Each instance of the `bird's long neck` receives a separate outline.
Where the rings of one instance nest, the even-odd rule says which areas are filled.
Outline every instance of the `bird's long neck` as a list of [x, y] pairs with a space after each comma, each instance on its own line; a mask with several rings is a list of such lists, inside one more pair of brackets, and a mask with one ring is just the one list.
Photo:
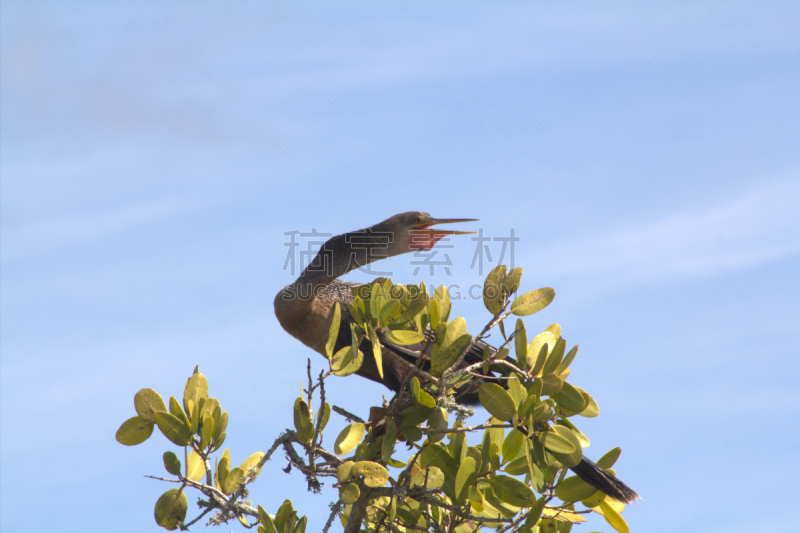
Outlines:
[[365, 266], [375, 261], [394, 255], [394, 235], [390, 232], [382, 231], [379, 225], [373, 227], [336, 236], [326, 242], [308, 266], [293, 283], [282, 290], [278, 295], [275, 302], [276, 310], [282, 323], [286, 319], [292, 322], [312, 310], [321, 296], [336, 279], [355, 269]]

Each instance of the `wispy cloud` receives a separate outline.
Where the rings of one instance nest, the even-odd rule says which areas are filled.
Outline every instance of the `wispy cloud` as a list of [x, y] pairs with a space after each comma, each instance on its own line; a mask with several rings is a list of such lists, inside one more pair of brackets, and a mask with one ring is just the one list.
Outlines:
[[540, 248], [533, 257], [525, 258], [524, 263], [541, 265], [536, 269], [545, 277], [568, 275], [609, 277], [619, 273], [613, 281], [619, 285], [642, 285], [680, 279], [690, 279], [759, 266], [800, 253], [800, 208], [797, 203], [800, 193], [800, 180], [786, 178], [778, 180], [769, 180], [720, 202], [689, 208], [672, 215], [667, 214], [654, 219], [636, 221], [624, 226], [597, 231]]

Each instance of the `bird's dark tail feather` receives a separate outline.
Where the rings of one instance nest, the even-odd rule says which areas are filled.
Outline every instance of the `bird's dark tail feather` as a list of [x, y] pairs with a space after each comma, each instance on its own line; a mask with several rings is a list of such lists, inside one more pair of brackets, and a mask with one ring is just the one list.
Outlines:
[[571, 468], [582, 480], [611, 497], [624, 503], [630, 503], [640, 496], [624, 483], [614, 476], [604, 470], [588, 459], [583, 458], [579, 464]]

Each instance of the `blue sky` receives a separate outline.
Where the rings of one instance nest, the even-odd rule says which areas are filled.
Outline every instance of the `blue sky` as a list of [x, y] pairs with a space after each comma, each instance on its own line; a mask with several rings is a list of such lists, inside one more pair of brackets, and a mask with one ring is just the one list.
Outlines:
[[[227, 438], [235, 462], [269, 446], [290, 420], [308, 356], [318, 371], [324, 361], [283, 332], [272, 313], [272, 296], [293, 277], [283, 269], [288, 231], [342, 232], [371, 225], [397, 212], [422, 209], [438, 217], [475, 217], [486, 236], [516, 235], [515, 264], [525, 269], [522, 291], [552, 285], [558, 294], [551, 307], [526, 321], [529, 332], [559, 321], [569, 342], [581, 344], [571, 379], [596, 397], [602, 415], [579, 426], [591, 438], [590, 458], [618, 445], [624, 450], [616, 472], [644, 497], [624, 512], [632, 531], [793, 531], [798, 454], [800, 250], [800, 50], [800, 4], [790, 2], [684, 3], [280, 3], [190, 2], [72, 3], [3, 1], [1, 14], [0, 309], [0, 528], [4, 531], [157, 531], [151, 509], [165, 486], [141, 475], [162, 473], [161, 453], [172, 446], [159, 436], [135, 448], [123, 448], [112, 438], [120, 423], [133, 414], [132, 395], [143, 386], [176, 396], [196, 363], [209, 378], [212, 393], [232, 415]], [[320, 531], [335, 491], [307, 495], [301, 475], [284, 475], [282, 458], [269, 462], [251, 494], [272, 513], [287, 496], [310, 518], [309, 531]], [[470, 265], [476, 244], [466, 238], [451, 241], [452, 276], [413, 274], [411, 255], [383, 265], [399, 281], [472, 285], [482, 278]], [[353, 376], [329, 381], [328, 396], [350, 411], [364, 412], [387, 391]], [[464, 299], [453, 309], [477, 330], [489, 319], [480, 302]], [[601, 519], [574, 530], [611, 530]], [[334, 419], [328, 438], [343, 424]]]

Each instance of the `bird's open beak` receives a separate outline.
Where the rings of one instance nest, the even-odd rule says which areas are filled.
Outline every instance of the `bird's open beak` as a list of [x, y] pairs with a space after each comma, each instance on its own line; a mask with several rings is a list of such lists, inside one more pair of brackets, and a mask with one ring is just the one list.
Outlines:
[[473, 231], [446, 230], [430, 227], [434, 225], [477, 221], [479, 219], [432, 219], [411, 229], [411, 233], [410, 247], [414, 250], [427, 251], [431, 249], [438, 241], [447, 236], [452, 235], [463, 235], [477, 233]]

